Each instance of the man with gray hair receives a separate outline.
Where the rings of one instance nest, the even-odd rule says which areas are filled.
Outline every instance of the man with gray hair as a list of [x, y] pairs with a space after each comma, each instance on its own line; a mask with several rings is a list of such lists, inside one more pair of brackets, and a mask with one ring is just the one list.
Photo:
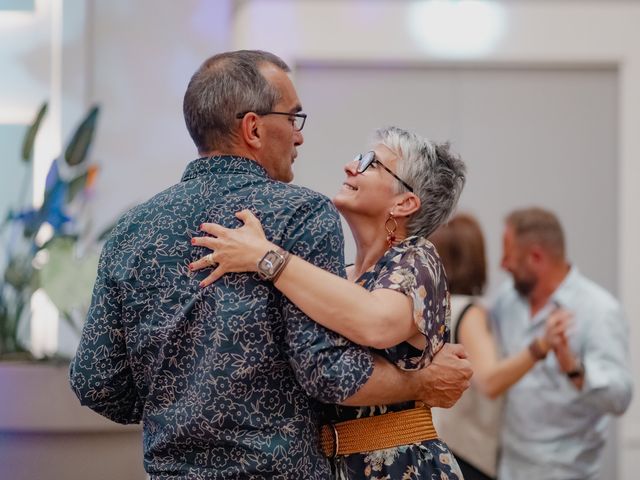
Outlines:
[[144, 464], [152, 479], [216, 479], [241, 478], [328, 479], [330, 466], [319, 450], [316, 402], [364, 405], [420, 400], [434, 406], [451, 406], [468, 386], [471, 371], [460, 346], [447, 346], [434, 359], [434, 363], [419, 373], [403, 372], [366, 350], [313, 322], [275, 289], [271, 281], [281, 272], [283, 258], [276, 250], [257, 260], [260, 274], [232, 274], [210, 287], [202, 288], [207, 272], [191, 272], [188, 265], [205, 254], [204, 248], [190, 246], [204, 221], [231, 227], [239, 226], [232, 213], [250, 207], [261, 220], [268, 235], [282, 247], [329, 271], [344, 275], [342, 235], [338, 215], [328, 199], [305, 188], [289, 185], [306, 118], [286, 66], [278, 56], [258, 50], [221, 53], [207, 60], [192, 77], [184, 98], [184, 120], [201, 157], [189, 163], [180, 182], [123, 215], [102, 252], [92, 303], [79, 347], [70, 369], [71, 385], [83, 404], [118, 423], [144, 423]]
[[[507, 392], [498, 476], [502, 480], [552, 479], [557, 480], [610, 478], [600, 470], [610, 414], [621, 415], [628, 408], [632, 394], [632, 382], [628, 366], [628, 328], [619, 303], [605, 290], [583, 276], [566, 258], [563, 230], [554, 213], [538, 208], [515, 210], [507, 216], [503, 240], [502, 266], [513, 278], [499, 293], [491, 311], [499, 344], [507, 357], [528, 345], [532, 355], [540, 360], [526, 376]], [[560, 333], [556, 345], [541, 345], [537, 339], [545, 329]], [[546, 355], [551, 348], [555, 355]]]

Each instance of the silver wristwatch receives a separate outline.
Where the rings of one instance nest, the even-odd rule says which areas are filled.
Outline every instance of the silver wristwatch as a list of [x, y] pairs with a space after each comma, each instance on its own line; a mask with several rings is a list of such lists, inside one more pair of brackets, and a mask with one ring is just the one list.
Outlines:
[[257, 265], [259, 276], [264, 280], [268, 280], [272, 281], [276, 279], [285, 266], [289, 258], [290, 254], [286, 251], [279, 247], [275, 250], [269, 250], [259, 261]]

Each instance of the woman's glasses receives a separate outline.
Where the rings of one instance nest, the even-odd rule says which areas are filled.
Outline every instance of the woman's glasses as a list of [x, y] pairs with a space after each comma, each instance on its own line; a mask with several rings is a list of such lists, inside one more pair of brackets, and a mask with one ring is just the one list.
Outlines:
[[369, 152], [359, 154], [353, 159], [358, 162], [357, 173], [363, 173], [371, 164], [375, 163], [381, 166], [389, 173], [395, 178], [405, 187], [413, 194], [413, 188], [407, 183], [399, 177], [379, 160], [376, 157], [374, 151], [367, 151]]

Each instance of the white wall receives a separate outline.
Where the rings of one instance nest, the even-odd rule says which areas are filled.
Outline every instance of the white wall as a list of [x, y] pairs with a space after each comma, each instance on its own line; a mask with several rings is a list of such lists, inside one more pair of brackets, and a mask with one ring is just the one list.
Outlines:
[[[618, 217], [617, 187], [618, 181], [617, 146], [617, 72], [612, 69], [509, 67], [475, 68], [389, 65], [330, 65], [317, 62], [312, 65], [300, 64], [296, 66], [297, 89], [308, 116], [301, 153], [296, 165], [296, 182], [332, 196], [345, 178], [343, 167], [356, 153], [369, 147], [368, 141], [373, 129], [386, 125], [397, 125], [422, 134], [436, 141], [449, 141], [467, 163], [468, 179], [460, 201], [460, 210], [470, 211], [479, 217], [487, 238], [490, 292], [507, 276], [499, 269], [503, 218], [513, 208], [530, 205], [540, 205], [557, 212], [566, 229], [569, 256], [582, 272], [615, 294], [617, 286], [617, 253], [615, 249], [603, 249], [602, 244], [617, 243]], [[345, 228], [346, 257], [350, 262], [355, 256], [355, 244]]]
[[37, 111], [40, 102], [48, 97], [50, 86], [50, 67], [51, 7], [43, 0], [39, 0], [33, 10], [14, 11], [0, 9], [0, 68], [3, 73], [0, 77], [0, 123], [17, 124], [28, 124]]
[[92, 0], [91, 24], [93, 45], [90, 56], [90, 100], [104, 105], [93, 155], [102, 166], [97, 200], [101, 208], [101, 225], [109, 223], [126, 209], [180, 180], [181, 175], [188, 162], [198, 157], [185, 127], [182, 115], [182, 99], [190, 77], [205, 59], [215, 53], [226, 50], [229, 45], [231, 4], [229, 0], [204, 1], [200, 0], [173, 1], [169, 0], [120, 0], [104, 2]]
[[51, 42], [51, 6], [40, 1], [25, 10], [9, 10], [10, 5], [5, 6], [6, 10], [0, 9], [0, 54], [0, 107], [0, 158], [2, 158], [2, 174], [0, 198], [0, 215], [4, 216], [8, 208], [23, 207], [17, 204], [25, 172], [30, 172], [31, 167], [26, 167], [21, 160], [22, 139], [28, 125], [36, 115], [40, 104], [50, 96], [51, 85], [50, 78], [51, 64], [50, 60]]

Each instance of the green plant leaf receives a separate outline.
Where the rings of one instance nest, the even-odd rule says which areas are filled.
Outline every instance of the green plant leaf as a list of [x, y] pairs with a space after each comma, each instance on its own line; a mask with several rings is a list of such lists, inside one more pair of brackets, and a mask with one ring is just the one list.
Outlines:
[[6, 227], [13, 218], [13, 213], [11, 209], [9, 209], [6, 216], [5, 216], [0, 224], [0, 234], [2, 234], [2, 233]]
[[61, 317], [65, 322], [73, 331], [74, 332], [80, 336], [82, 332], [82, 326], [77, 324], [70, 313], [66, 311], [61, 311]]
[[23, 142], [22, 153], [22, 160], [26, 163], [30, 162], [32, 156], [35, 139], [37, 133], [48, 108], [48, 103], [44, 102], [41, 106], [37, 114], [35, 119], [27, 131]]
[[66, 202], [69, 203], [73, 200], [78, 193], [84, 189], [89, 174], [88, 171], [71, 180], [68, 184]]
[[31, 264], [30, 258], [26, 257], [20, 258], [12, 258], [6, 268], [4, 274], [4, 281], [11, 286], [17, 291], [22, 291], [30, 284], [33, 274], [33, 267]]
[[40, 287], [44, 289], [51, 300], [60, 312], [69, 312], [74, 308], [80, 306], [88, 306], [90, 301], [97, 270], [99, 258], [98, 253], [88, 252], [82, 257], [78, 258], [75, 251], [76, 243], [72, 237], [56, 237], [46, 245], [49, 256], [47, 264], [43, 266], [39, 272]]
[[65, 161], [70, 166], [76, 166], [82, 163], [85, 159], [92, 141], [100, 109], [100, 106], [94, 106], [87, 115], [75, 132], [65, 151]]

